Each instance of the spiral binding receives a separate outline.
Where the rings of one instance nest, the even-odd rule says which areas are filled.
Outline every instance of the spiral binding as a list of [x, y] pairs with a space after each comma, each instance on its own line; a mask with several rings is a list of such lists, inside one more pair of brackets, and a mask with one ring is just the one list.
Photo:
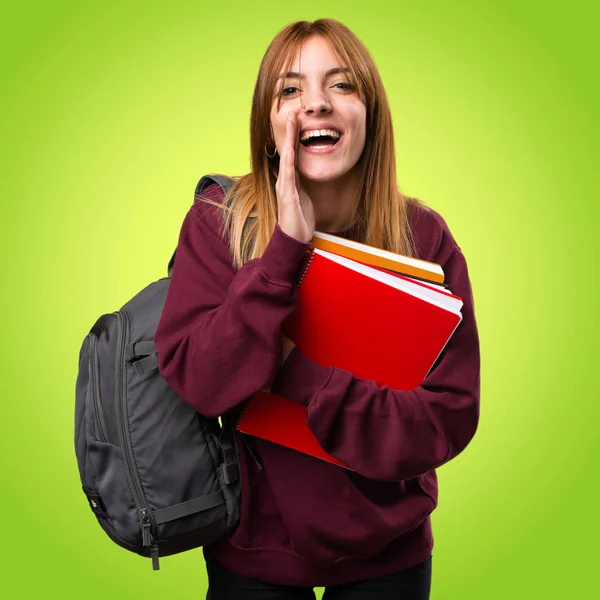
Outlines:
[[307, 255], [305, 258], [301, 268], [298, 280], [298, 287], [302, 283], [305, 277], [315, 255], [314, 249], [307, 249]]

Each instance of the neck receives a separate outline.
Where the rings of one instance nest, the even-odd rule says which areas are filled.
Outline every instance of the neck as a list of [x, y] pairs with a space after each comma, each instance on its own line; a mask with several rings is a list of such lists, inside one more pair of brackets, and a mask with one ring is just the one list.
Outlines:
[[301, 184], [313, 203], [316, 226], [316, 230], [324, 232], [338, 232], [351, 227], [356, 206], [359, 177], [358, 173], [352, 171], [342, 177], [332, 181], [323, 182], [301, 179]]

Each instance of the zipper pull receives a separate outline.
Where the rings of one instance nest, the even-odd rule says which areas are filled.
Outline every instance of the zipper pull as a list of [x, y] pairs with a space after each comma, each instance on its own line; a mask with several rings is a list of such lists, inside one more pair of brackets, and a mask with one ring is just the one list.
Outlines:
[[159, 570], [159, 554], [158, 545], [154, 542], [151, 548], [151, 554], [152, 564], [153, 570]]
[[151, 547], [151, 557], [153, 570], [159, 570], [159, 550], [156, 542], [152, 535], [151, 529], [152, 525], [147, 509], [142, 509], [140, 513], [142, 524], [142, 533], [143, 547]]
[[258, 469], [261, 471], [263, 470], [263, 466], [252, 451], [246, 439], [244, 434], [242, 432], [241, 436], [244, 443], [244, 444], [248, 450], [248, 451], [254, 460]]
[[140, 512], [142, 525], [142, 534], [143, 546], [147, 547], [152, 545], [151, 524], [150, 518], [146, 509], [142, 509]]

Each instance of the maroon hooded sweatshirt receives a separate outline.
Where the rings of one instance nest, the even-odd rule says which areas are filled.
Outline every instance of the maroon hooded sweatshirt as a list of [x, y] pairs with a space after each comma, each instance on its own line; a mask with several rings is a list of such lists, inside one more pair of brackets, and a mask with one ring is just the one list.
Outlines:
[[[471, 440], [478, 425], [480, 374], [479, 344], [466, 260], [440, 214], [415, 207], [409, 217], [418, 257], [442, 265], [450, 288], [463, 299], [462, 321], [420, 387], [405, 391], [390, 389], [336, 367], [318, 365], [295, 348], [282, 366], [282, 323], [293, 312], [297, 301], [296, 278], [309, 245], [295, 240], [276, 227], [263, 256], [234, 269], [226, 235], [222, 235], [221, 209], [199, 201], [190, 208], [181, 228], [175, 266], [155, 340], [161, 374], [176, 392], [202, 415], [216, 417], [241, 409], [252, 393], [269, 385], [274, 392], [308, 407], [307, 423], [324, 450], [354, 469], [349, 470], [275, 444], [237, 433], [242, 474], [241, 521], [233, 534], [204, 549], [232, 571], [270, 583], [310, 587], [333, 585], [389, 574], [414, 566], [431, 556], [433, 545], [430, 515], [437, 505], [436, 469], [459, 454]], [[219, 202], [224, 198], [219, 186], [211, 185], [203, 196]], [[353, 228], [336, 234], [356, 240], [359, 232]]]

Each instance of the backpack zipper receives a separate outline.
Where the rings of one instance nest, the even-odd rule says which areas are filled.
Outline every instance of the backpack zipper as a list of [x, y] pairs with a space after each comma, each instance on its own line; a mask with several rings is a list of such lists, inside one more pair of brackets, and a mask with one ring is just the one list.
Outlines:
[[157, 529], [155, 520], [144, 493], [135, 461], [130, 434], [128, 430], [126, 384], [126, 379], [123, 367], [127, 340], [128, 320], [126, 313], [119, 311], [113, 313], [117, 318], [119, 324], [117, 346], [118, 350], [116, 376], [116, 387], [115, 391], [117, 420], [119, 424], [119, 430], [121, 446], [124, 450], [125, 468], [139, 516], [142, 532], [143, 547], [150, 547], [153, 569], [159, 570], [158, 547], [154, 536]]
[[92, 379], [92, 394], [94, 419], [96, 424], [99, 441], [107, 443], [106, 430], [104, 423], [101, 399], [99, 375], [99, 370], [97, 350], [97, 336], [91, 332], [90, 337], [90, 345], [89, 366]]

